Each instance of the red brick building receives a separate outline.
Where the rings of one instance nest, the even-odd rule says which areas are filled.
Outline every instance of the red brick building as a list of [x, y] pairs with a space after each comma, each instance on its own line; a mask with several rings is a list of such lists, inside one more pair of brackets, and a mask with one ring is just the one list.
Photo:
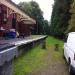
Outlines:
[[1, 37], [4, 35], [2, 34], [10, 31], [10, 29], [14, 29], [19, 32], [20, 35], [24, 35], [27, 36], [31, 34], [31, 28], [33, 28], [36, 23], [36, 21], [30, 17], [21, 10], [19, 9], [17, 5], [10, 0], [0, 0], [0, 37]]

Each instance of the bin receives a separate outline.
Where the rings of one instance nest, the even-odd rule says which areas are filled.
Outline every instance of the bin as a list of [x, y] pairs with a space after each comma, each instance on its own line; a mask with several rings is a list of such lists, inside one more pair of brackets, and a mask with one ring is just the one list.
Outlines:
[[9, 32], [8, 35], [9, 38], [16, 38], [16, 32]]

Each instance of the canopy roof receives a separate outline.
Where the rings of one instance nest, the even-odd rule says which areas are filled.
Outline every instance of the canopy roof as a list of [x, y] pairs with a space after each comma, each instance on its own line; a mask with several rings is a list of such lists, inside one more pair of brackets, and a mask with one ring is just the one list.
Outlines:
[[36, 21], [32, 18], [29, 16], [18, 7], [15, 3], [10, 0], [0, 0], [0, 4], [2, 4], [6, 6], [15, 11], [15, 13], [16, 13], [20, 14], [23, 18], [27, 20], [33, 24], [36, 24]]

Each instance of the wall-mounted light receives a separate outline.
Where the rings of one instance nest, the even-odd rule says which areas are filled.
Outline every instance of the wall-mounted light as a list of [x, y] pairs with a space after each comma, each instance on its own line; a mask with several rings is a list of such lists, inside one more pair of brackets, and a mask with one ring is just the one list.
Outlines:
[[3, 23], [7, 23], [7, 16], [8, 15], [4, 14], [3, 19]]

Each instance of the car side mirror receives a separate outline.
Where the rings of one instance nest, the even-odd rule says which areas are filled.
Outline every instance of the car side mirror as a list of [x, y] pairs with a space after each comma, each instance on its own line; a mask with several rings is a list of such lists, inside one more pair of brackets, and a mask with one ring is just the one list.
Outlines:
[[67, 42], [67, 38], [66, 39], [65, 37], [64, 42]]
[[64, 39], [64, 42], [68, 42], [67, 41], [68, 36], [67, 35]]

